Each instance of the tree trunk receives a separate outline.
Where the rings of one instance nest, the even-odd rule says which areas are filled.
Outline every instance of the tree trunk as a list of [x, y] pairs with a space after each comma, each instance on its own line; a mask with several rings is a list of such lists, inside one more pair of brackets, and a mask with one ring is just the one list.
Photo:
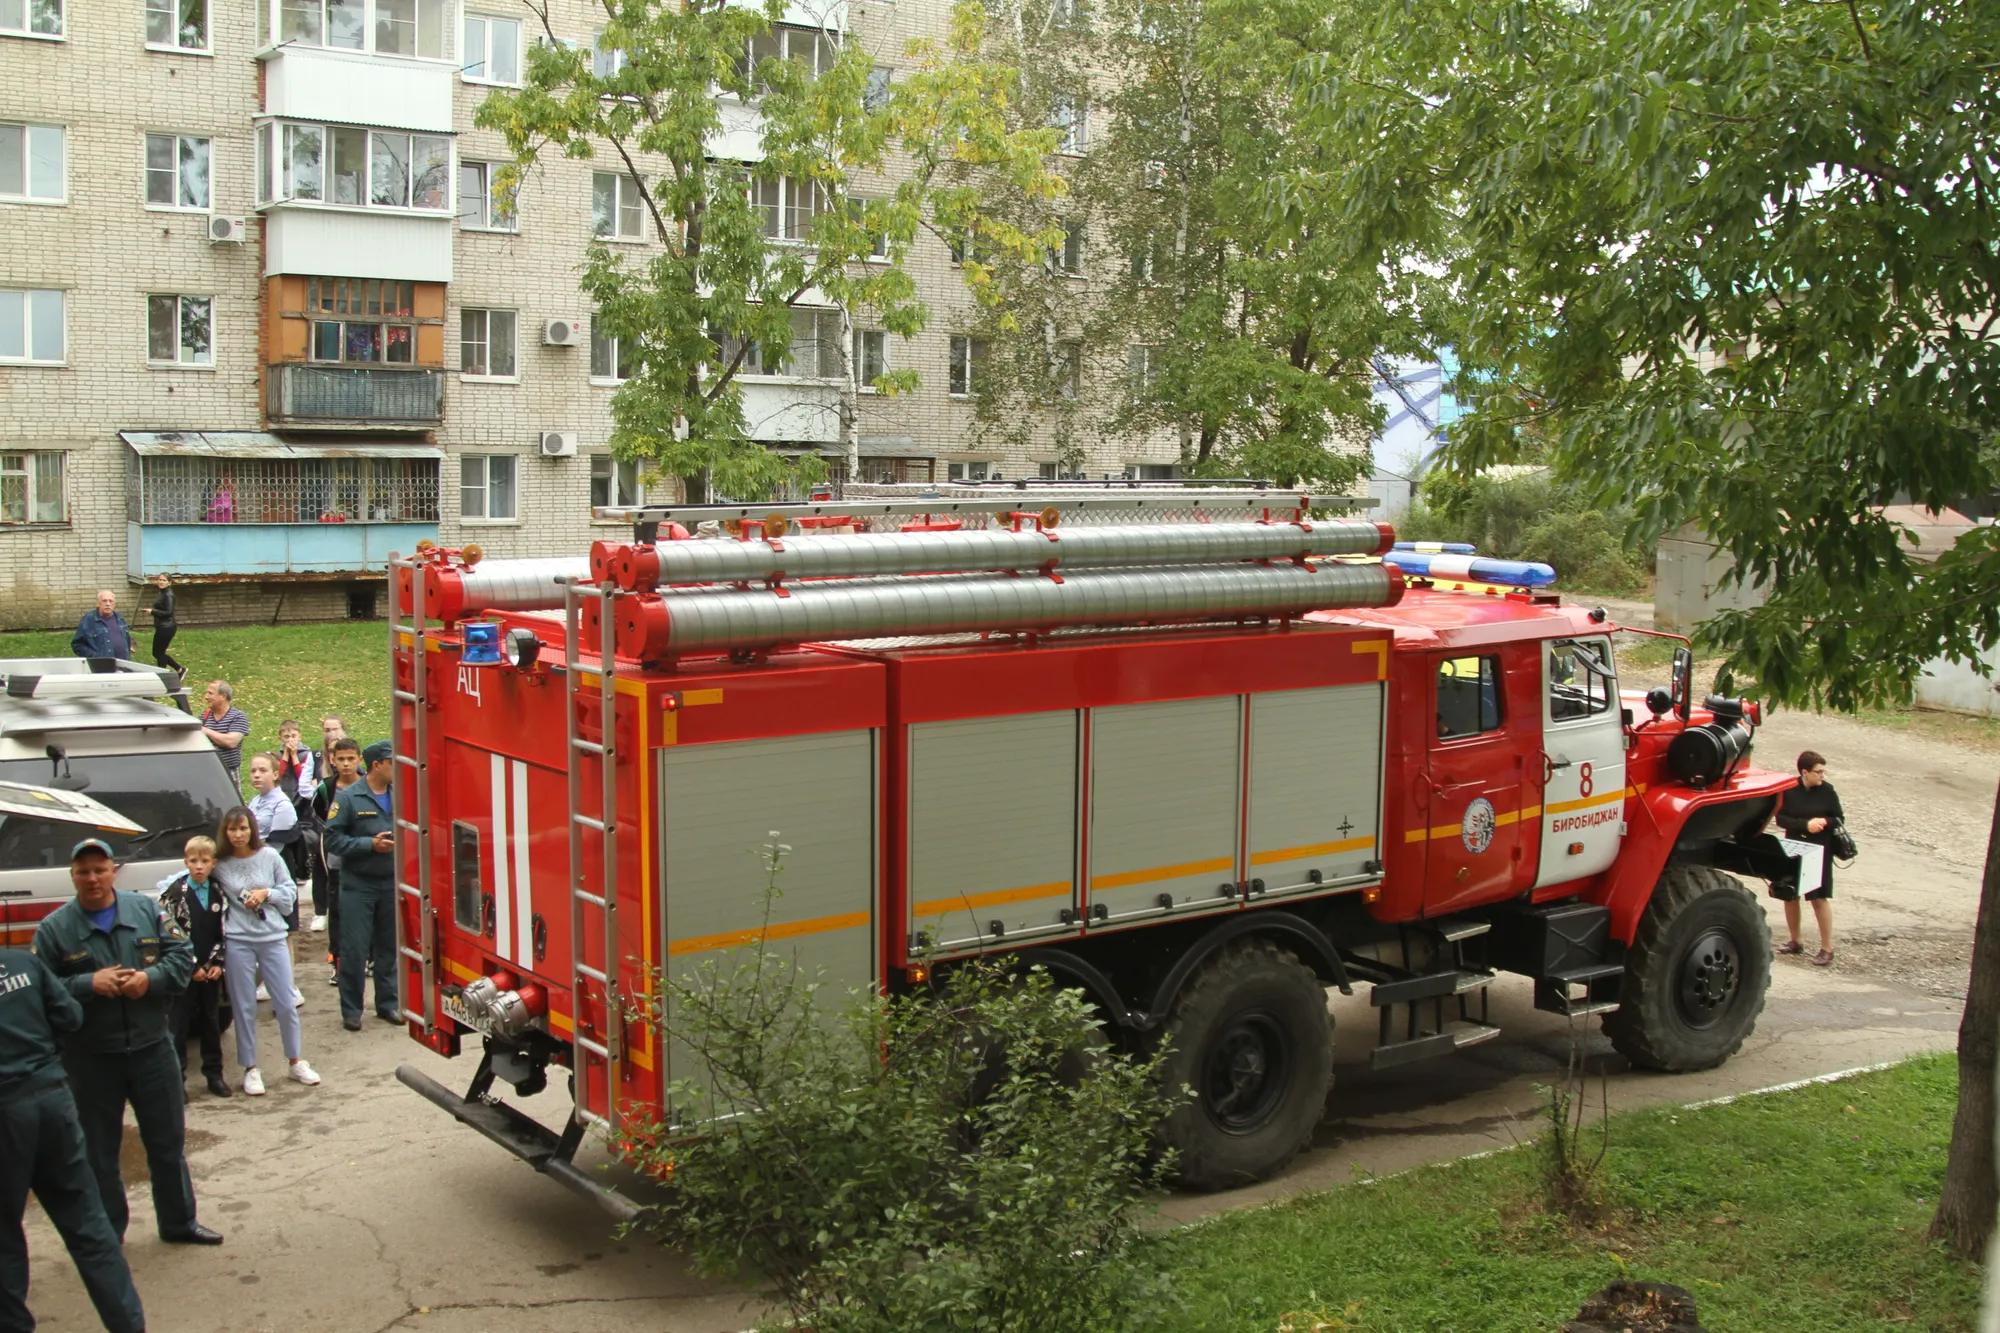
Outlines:
[[2000, 1055], [2000, 802], [1997, 798], [1984, 869], [1972, 954], [1971, 975], [1959, 1032], [1958, 1100], [1942, 1190], [1930, 1234], [1965, 1259], [1983, 1258], [2000, 1206], [2000, 1168], [1996, 1168], [1996, 1057]]

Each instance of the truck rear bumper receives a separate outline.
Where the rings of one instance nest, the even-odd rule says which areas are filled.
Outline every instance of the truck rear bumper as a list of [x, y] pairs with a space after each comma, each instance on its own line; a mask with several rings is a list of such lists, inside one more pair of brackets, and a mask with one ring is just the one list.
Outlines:
[[465, 1098], [408, 1064], [397, 1067], [396, 1076], [403, 1084], [450, 1113], [457, 1121], [475, 1130], [538, 1171], [593, 1202], [620, 1223], [634, 1222], [640, 1215], [640, 1207], [624, 1195], [594, 1179], [591, 1174], [575, 1166], [569, 1154], [574, 1147], [544, 1125], [504, 1102]]

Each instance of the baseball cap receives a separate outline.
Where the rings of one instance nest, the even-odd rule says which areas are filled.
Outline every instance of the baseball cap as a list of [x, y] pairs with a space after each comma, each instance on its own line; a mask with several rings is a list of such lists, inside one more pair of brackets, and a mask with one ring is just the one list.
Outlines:
[[98, 853], [115, 860], [115, 855], [109, 844], [99, 838], [87, 838], [75, 844], [72, 850], [70, 860], [72, 864], [86, 854]]
[[380, 740], [368, 745], [363, 752], [363, 757], [366, 763], [370, 765], [389, 760], [393, 757], [393, 746], [389, 740]]

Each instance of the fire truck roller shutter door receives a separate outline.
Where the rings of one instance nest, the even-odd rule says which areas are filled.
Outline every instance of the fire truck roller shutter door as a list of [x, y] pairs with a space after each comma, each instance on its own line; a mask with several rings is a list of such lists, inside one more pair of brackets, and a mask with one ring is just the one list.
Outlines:
[[1092, 923], [1232, 908], [1236, 901], [1221, 894], [1219, 886], [1239, 880], [1237, 856], [1241, 806], [1241, 696], [1230, 696], [1098, 708], [1092, 711], [1089, 866], [1088, 881]]
[[1021, 935], [1070, 928], [1061, 913], [1077, 909], [1075, 890], [1077, 806], [1078, 715], [1073, 709], [1053, 712], [916, 724], [910, 727], [909, 891], [911, 940], [924, 931], [932, 950], [946, 952], [1006, 947]]
[[[720, 952], [765, 940], [768, 948], [794, 959], [808, 974], [820, 972], [828, 1003], [844, 1003], [849, 989], [874, 983], [875, 735], [859, 730], [663, 748], [660, 753], [661, 915], [668, 974], [686, 979], [710, 959], [726, 974], [735, 964]], [[669, 1042], [662, 1079], [700, 1078], [686, 1049]], [[787, 843], [774, 897], [766, 923], [766, 845]]]
[[1361, 886], [1381, 878], [1363, 867], [1379, 861], [1382, 754], [1382, 685], [1371, 684], [1261, 693], [1251, 696], [1248, 826], [1249, 877], [1264, 882], [1266, 896], [1319, 889], [1324, 885]]

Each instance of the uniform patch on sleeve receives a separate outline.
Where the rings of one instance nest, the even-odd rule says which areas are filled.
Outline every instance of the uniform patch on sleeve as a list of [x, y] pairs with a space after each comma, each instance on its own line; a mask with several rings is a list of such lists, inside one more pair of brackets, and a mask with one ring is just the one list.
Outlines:
[[340, 808], [337, 802], [329, 804], [328, 815], [328, 819], [337, 818], [340, 812]]

